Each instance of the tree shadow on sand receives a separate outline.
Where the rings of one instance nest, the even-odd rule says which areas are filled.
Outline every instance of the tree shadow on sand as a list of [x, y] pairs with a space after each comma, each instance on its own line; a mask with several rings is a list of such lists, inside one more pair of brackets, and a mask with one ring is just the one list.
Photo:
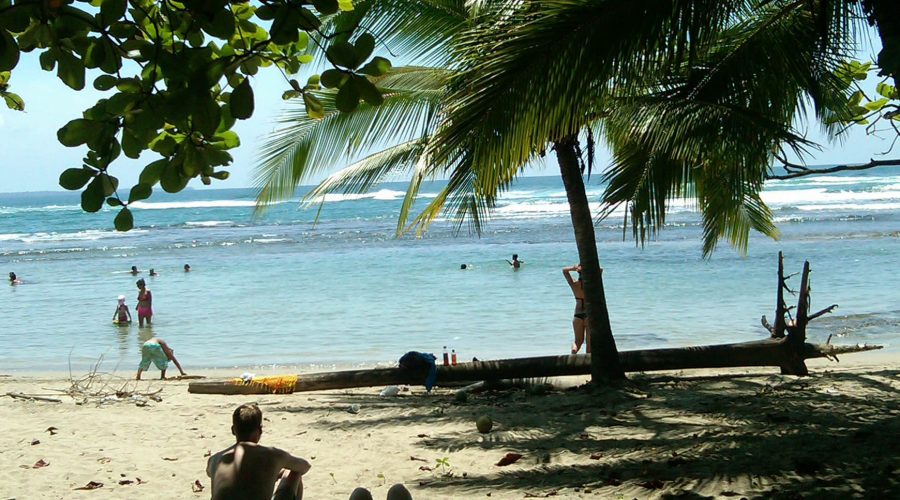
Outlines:
[[[432, 423], [466, 421], [466, 431], [429, 433], [415, 444], [438, 454], [482, 449], [498, 459], [508, 452], [523, 454], [522, 460], [508, 467], [493, 466], [490, 471], [427, 478], [419, 483], [420, 496], [467, 496], [514, 488], [542, 496], [566, 489], [565, 493], [631, 498], [713, 498], [717, 497], [814, 498], [887, 498], [900, 489], [900, 400], [897, 396], [898, 370], [867, 372], [825, 372], [802, 378], [773, 375], [697, 377], [665, 377], [635, 376], [626, 388], [564, 391], [511, 390], [472, 395], [466, 403], [455, 403], [452, 396], [408, 397], [399, 400], [355, 395], [332, 394], [336, 406], [355, 404], [380, 410], [343, 424], [347, 427], [369, 428], [419, 422]], [[490, 434], [478, 435], [472, 423], [477, 415], [490, 414], [498, 425]]]

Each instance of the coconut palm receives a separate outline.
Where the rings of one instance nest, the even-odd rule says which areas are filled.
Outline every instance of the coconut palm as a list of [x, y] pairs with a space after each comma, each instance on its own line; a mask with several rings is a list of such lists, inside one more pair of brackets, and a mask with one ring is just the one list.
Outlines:
[[[460, 224], [468, 220], [478, 231], [500, 192], [506, 189], [522, 169], [548, 148], [555, 152], [567, 193], [583, 274], [592, 339], [592, 373], [594, 380], [623, 378], [605, 300], [593, 225], [582, 177], [590, 166], [595, 133], [611, 147], [615, 161], [605, 177], [609, 187], [603, 199], [611, 206], [627, 203], [636, 237], [641, 241], [664, 225], [666, 204], [677, 196], [695, 199], [704, 219], [704, 250], [708, 255], [722, 236], [743, 250], [751, 228], [771, 236], [778, 235], [759, 193], [774, 150], [787, 148], [802, 151], [811, 147], [791, 126], [807, 104], [823, 115], [844, 97], [831, 72], [852, 47], [853, 16], [859, 14], [858, 2], [698, 0], [560, 0], [528, 1], [375, 0], [358, 4], [354, 20], [415, 53], [449, 67], [402, 67], [374, 81], [386, 98], [380, 108], [362, 106], [351, 114], [336, 113], [330, 91], [320, 92], [327, 114], [321, 121], [308, 118], [301, 107], [287, 116], [283, 127], [266, 144], [258, 177], [261, 203], [291, 196], [301, 181], [371, 150], [372, 154], [330, 176], [310, 194], [314, 198], [328, 192], [362, 192], [397, 170], [412, 176], [397, 230], [424, 229], [439, 213], [453, 213]], [[409, 224], [406, 217], [422, 180], [439, 175], [449, 176], [448, 187]], [[580, 139], [587, 139], [588, 161], [582, 159]]]

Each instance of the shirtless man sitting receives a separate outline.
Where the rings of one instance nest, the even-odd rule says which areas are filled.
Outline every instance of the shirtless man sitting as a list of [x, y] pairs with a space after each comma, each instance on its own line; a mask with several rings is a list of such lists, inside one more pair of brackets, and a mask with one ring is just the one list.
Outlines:
[[[242, 405], [233, 412], [232, 432], [236, 438], [236, 444], [211, 456], [208, 461], [207, 474], [212, 479], [211, 500], [243, 499], [248, 500], [293, 499], [301, 500], [302, 496], [302, 477], [312, 466], [305, 460], [280, 449], [258, 445], [262, 432], [261, 424], [262, 418], [261, 410], [255, 405]], [[281, 479], [274, 493], [275, 481]]]

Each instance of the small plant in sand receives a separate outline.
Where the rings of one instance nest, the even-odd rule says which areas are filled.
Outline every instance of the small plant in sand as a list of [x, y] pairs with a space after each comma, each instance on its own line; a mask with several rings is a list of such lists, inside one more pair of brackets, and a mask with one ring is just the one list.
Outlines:
[[440, 467], [440, 472], [442, 476], [447, 476], [452, 475], [452, 467], [449, 461], [449, 457], [445, 457], [436, 459], [435, 472]]

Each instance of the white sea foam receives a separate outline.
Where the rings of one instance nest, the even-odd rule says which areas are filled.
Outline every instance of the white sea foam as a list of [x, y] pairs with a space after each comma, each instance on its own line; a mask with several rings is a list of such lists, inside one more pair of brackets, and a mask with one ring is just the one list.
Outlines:
[[879, 211], [890, 210], [896, 210], [900, 209], [900, 202], [872, 203], [860, 204], [852, 203], [830, 204], [804, 205], [797, 206], [798, 209], [802, 211], [835, 210]]
[[186, 226], [201, 227], [206, 227], [229, 226], [235, 223], [232, 221], [198, 221], [196, 222], [186, 222], [185, 224]]
[[[130, 205], [130, 207], [145, 210], [189, 209], [204, 208], [232, 208], [255, 207], [257, 202], [250, 200], [204, 200], [202, 201], [174, 202], [136, 202]], [[272, 203], [274, 204], [289, 203], [289, 201]]]
[[339, 194], [333, 193], [322, 196], [312, 200], [317, 203], [323, 200], [327, 203], [334, 202], [349, 201], [365, 199], [384, 200], [394, 200], [399, 199], [405, 196], [405, 192], [387, 189], [382, 189], [373, 193], [353, 194]]
[[770, 206], [774, 208], [784, 205], [816, 204], [823, 205], [837, 205], [841, 203], [849, 204], [868, 201], [879, 202], [894, 200], [900, 200], [900, 190], [868, 191], [828, 191], [824, 188], [816, 188], [812, 189], [787, 190], [779, 191], [763, 191], [762, 196], [763, 200]]
[[122, 238], [133, 237], [139, 234], [146, 233], [147, 230], [134, 229], [128, 232], [122, 232], [107, 230], [87, 230], [71, 233], [41, 232], [24, 235], [19, 239], [26, 243], [42, 243], [53, 242], [76, 241], [93, 241], [110, 238]]
[[260, 243], [264, 244], [273, 243], [288, 242], [292, 240], [288, 238], [254, 238], [251, 243]]

